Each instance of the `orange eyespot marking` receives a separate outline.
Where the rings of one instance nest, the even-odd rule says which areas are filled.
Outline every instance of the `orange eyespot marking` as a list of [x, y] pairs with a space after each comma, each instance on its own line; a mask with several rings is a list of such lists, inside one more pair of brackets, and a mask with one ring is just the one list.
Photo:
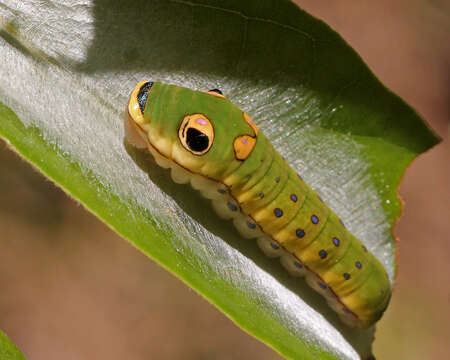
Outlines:
[[250, 126], [254, 131], [255, 132], [255, 136], [257, 136], [258, 132], [258, 128], [257, 126], [249, 116], [244, 112], [243, 111], [243, 116], [245, 120]]
[[204, 114], [192, 114], [184, 117], [178, 131], [178, 135], [181, 143], [185, 149], [196, 155], [202, 155], [208, 152], [212, 145], [214, 140], [214, 129], [209, 119]]
[[225, 98], [225, 96], [215, 91], [208, 91], [205, 93], [221, 98]]
[[245, 160], [250, 154], [254, 147], [256, 143], [256, 139], [255, 138], [248, 135], [241, 135], [243, 136], [238, 136], [234, 141], [233, 147], [234, 147], [235, 156], [237, 160]]

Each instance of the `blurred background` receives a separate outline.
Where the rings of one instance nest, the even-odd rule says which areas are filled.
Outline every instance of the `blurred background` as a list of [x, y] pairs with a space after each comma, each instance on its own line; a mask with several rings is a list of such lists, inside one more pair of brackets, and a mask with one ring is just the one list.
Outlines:
[[[148, 259], [25, 163], [0, 141], [0, 326], [31, 360], [76, 359], [281, 359], [275, 352], [242, 331], [221, 313], [176, 278]], [[382, 82], [413, 106], [443, 139], [442, 143], [417, 159], [407, 171], [400, 187], [400, 193], [405, 202], [404, 213], [394, 231], [400, 239], [399, 274], [391, 304], [377, 328], [374, 352], [378, 359], [450, 359], [450, 315], [450, 143], [449, 139], [450, 55], [450, 2], [443, 0], [316, 1], [312, 0], [296, 0], [301, 7], [325, 21], [342, 35], [362, 57]]]

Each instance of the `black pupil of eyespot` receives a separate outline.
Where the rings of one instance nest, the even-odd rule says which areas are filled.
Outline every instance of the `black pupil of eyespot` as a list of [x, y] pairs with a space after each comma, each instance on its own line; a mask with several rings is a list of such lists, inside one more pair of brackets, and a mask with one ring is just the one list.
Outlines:
[[221, 95], [223, 95], [222, 91], [218, 89], [212, 89], [208, 91], [213, 92], [220, 94]]
[[209, 141], [208, 137], [203, 133], [194, 128], [189, 128], [187, 131], [186, 142], [189, 147], [192, 151], [199, 152], [203, 151], [208, 148]]
[[144, 113], [146, 102], [147, 102], [149, 89], [152, 87], [153, 83], [154, 82], [146, 82], [146, 83], [142, 85], [139, 91], [137, 98], [141, 112]]

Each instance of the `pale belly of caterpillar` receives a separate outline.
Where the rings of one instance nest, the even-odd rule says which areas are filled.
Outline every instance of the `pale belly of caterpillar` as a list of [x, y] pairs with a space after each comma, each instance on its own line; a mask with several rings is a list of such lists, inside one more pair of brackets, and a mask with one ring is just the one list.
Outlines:
[[[343, 322], [352, 327], [368, 327], [380, 317], [388, 303], [390, 294], [389, 282], [385, 273], [381, 274], [381, 266], [375, 259], [363, 262], [355, 261], [347, 255], [351, 252], [357, 257], [363, 252], [373, 257], [361, 243], [348, 232], [338, 218], [297, 175], [273, 148], [269, 143], [268, 148], [257, 169], [248, 169], [248, 175], [234, 171], [219, 182], [189, 171], [163, 155], [136, 133], [132, 134], [128, 131], [127, 137], [132, 144], [139, 148], [147, 147], [159, 166], [171, 169], [171, 176], [174, 182], [181, 184], [189, 183], [205, 197], [212, 200], [213, 207], [218, 215], [225, 219], [232, 219], [235, 226], [244, 238], [256, 238], [258, 246], [268, 257], [279, 257], [284, 268], [293, 276], [305, 276], [308, 284], [315, 290], [324, 296], [330, 307], [336, 311]], [[375, 291], [377, 296], [373, 296], [373, 286], [381, 288]], [[165, 148], [160, 143], [158, 149]], [[246, 170], [242, 165], [240, 172]]]

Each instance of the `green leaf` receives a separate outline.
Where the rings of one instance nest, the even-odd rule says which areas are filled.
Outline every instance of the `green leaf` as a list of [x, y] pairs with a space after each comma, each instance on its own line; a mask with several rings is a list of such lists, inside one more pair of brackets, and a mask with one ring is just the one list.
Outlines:
[[5, 360], [25, 360], [25, 358], [18, 348], [15, 345], [7, 336], [8, 335], [4, 334], [0, 329], [0, 359]]
[[70, 0], [26, 1], [4, 0], [0, 6], [0, 49], [2, 56], [0, 70], [0, 133], [22, 156], [140, 250], [172, 272], [214, 304], [241, 327], [290, 359], [356, 359], [370, 357], [373, 329], [363, 331], [345, 327], [321, 297], [301, 280], [290, 278], [277, 261], [265, 258], [254, 243], [240, 238], [231, 224], [211, 215], [211, 205], [189, 187], [173, 184], [167, 175], [146, 156], [124, 143], [122, 119], [129, 92], [139, 80], [149, 79], [200, 89], [220, 88], [236, 104], [249, 113], [288, 161], [325, 200], [386, 267], [392, 281], [395, 275], [396, 244], [391, 230], [402, 209], [397, 194], [397, 186], [406, 167], [418, 155], [439, 141], [414, 111], [380, 84], [359, 57], [334, 31], [287, 0], [256, 1], [180, 0], [128, 1], [85, 0], [74, 5]]

